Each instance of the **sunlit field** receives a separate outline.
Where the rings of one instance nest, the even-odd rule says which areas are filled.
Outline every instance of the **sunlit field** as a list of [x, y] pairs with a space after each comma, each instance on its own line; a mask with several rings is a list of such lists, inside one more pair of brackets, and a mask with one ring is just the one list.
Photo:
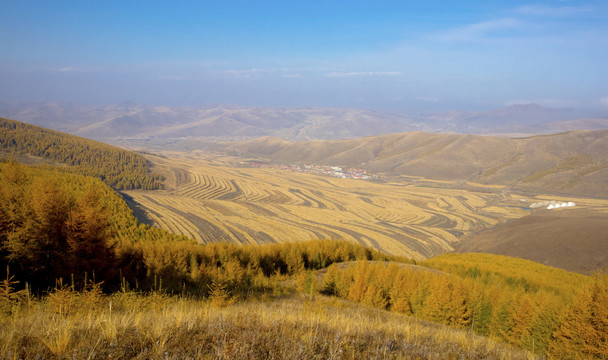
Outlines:
[[189, 236], [201, 243], [224, 241], [240, 243], [257, 243], [284, 242], [317, 239], [344, 239], [361, 243], [395, 255], [404, 255], [419, 259], [450, 251], [459, 237], [530, 213], [503, 189], [471, 185], [458, 189], [453, 183], [416, 179], [389, 179], [378, 181], [338, 178], [271, 168], [253, 168], [243, 159], [200, 152], [187, 153], [165, 153], [161, 156], [149, 156], [157, 171], [162, 171], [167, 178], [164, 191], [124, 191], [144, 210], [150, 222], [169, 231]]

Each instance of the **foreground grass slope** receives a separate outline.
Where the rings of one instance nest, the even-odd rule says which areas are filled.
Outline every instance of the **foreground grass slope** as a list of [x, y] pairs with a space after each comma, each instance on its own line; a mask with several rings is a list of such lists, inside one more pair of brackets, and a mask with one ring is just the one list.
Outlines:
[[[515, 359], [542, 356], [558, 359], [593, 359], [608, 355], [605, 350], [608, 295], [608, 277], [592, 278], [516, 259], [473, 254], [434, 260], [425, 266], [443, 267], [446, 272], [425, 270], [420, 266], [402, 266], [394, 262], [355, 262], [350, 266], [331, 265], [320, 280], [313, 272], [302, 270], [291, 275], [272, 275], [259, 278], [246, 289], [227, 288], [228, 279], [211, 284], [212, 291], [205, 300], [187, 295], [171, 296], [159, 288], [148, 292], [132, 292], [125, 286], [118, 292], [103, 296], [97, 284], [91, 283], [82, 289], [77, 285], [59, 285], [45, 297], [37, 298], [26, 292], [10, 288], [15, 284], [8, 280], [0, 285], [0, 353], [5, 357], [34, 358], [105, 358], [109, 357], [150, 358], [337, 358]], [[510, 347], [505, 343], [525, 348], [531, 352]], [[347, 299], [319, 295], [318, 291]]]
[[529, 353], [472, 334], [468, 331], [453, 329], [365, 306], [323, 297], [316, 297], [311, 300], [295, 295], [272, 300], [240, 302], [228, 307], [216, 307], [205, 301], [169, 297], [157, 294], [144, 297], [132, 294], [119, 293], [107, 298], [94, 298], [94, 307], [76, 300], [67, 309], [69, 313], [59, 314], [57, 305], [52, 298], [32, 303], [10, 317], [0, 318], [0, 356], [4, 358], [81, 358], [96, 359], [119, 358], [148, 359], [154, 358], [171, 359], [197, 358], [206, 359], [460, 359], [531, 359]]

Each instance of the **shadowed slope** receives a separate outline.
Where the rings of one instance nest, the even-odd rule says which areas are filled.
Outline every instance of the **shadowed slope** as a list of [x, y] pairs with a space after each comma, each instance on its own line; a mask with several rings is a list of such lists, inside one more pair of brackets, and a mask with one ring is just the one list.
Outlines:
[[606, 268], [608, 264], [608, 213], [592, 211], [585, 209], [559, 209], [548, 211], [540, 211], [528, 216], [501, 224], [492, 229], [468, 236], [460, 244], [456, 245], [456, 252], [476, 252], [497, 254], [528, 259], [548, 265], [582, 273], [589, 274], [598, 269]]

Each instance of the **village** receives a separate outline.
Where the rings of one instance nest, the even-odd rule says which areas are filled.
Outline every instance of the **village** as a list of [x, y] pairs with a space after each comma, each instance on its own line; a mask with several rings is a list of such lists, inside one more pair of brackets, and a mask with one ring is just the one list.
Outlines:
[[362, 169], [356, 169], [346, 168], [338, 166], [318, 165], [309, 164], [305, 165], [287, 164], [281, 164], [265, 163], [256, 161], [252, 161], [247, 164], [251, 167], [279, 169], [303, 173], [307, 173], [331, 176], [346, 179], [358, 179], [367, 180], [380, 178], [378, 175], [372, 174]]

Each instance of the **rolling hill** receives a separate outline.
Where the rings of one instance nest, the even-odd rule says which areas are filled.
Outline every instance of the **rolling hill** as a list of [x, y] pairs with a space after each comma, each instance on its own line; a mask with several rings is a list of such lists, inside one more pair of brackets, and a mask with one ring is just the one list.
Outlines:
[[578, 131], [559, 134], [517, 138], [415, 132], [385, 135], [350, 140], [330, 141], [292, 142], [275, 138], [263, 138], [229, 144], [215, 143], [216, 148], [258, 157], [277, 162], [305, 164], [309, 163], [361, 168], [374, 172], [396, 176], [403, 175], [455, 181], [470, 181], [478, 183], [508, 185], [522, 190], [579, 194], [604, 197], [608, 195], [606, 180], [608, 176], [608, 130]]

